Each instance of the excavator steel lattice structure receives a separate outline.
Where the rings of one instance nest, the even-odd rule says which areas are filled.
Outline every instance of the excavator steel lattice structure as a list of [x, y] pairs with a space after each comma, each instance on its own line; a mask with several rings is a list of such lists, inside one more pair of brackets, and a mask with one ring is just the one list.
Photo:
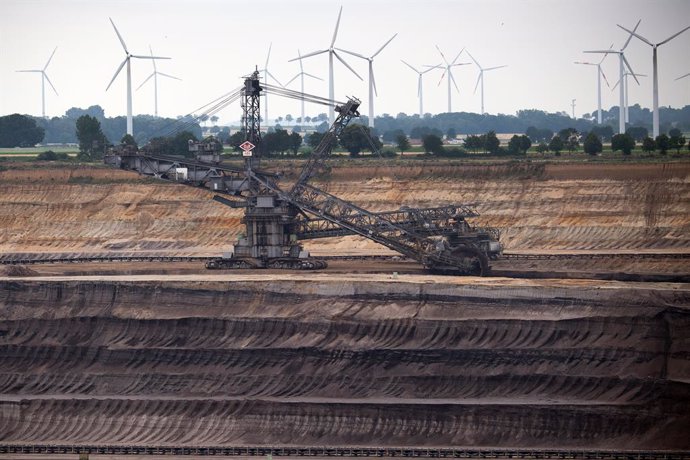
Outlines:
[[208, 269], [253, 268], [317, 269], [326, 267], [326, 261], [311, 257], [298, 241], [313, 238], [333, 237], [356, 234], [372, 240], [422, 264], [430, 270], [465, 275], [488, 275], [490, 271], [489, 260], [500, 256], [499, 232], [495, 229], [473, 227], [465, 219], [479, 215], [467, 205], [454, 205], [431, 208], [402, 208], [396, 211], [371, 212], [309, 184], [309, 180], [323, 167], [341, 133], [353, 119], [359, 116], [359, 99], [349, 97], [346, 103], [335, 103], [337, 117], [305, 164], [298, 178], [288, 190], [277, 184], [277, 176], [261, 170], [260, 95], [267, 89], [276, 94], [284, 94], [285, 90], [261, 83], [257, 71], [245, 79], [240, 98], [243, 111], [243, 126], [245, 137], [244, 170], [222, 166], [211, 148], [203, 144], [190, 144], [190, 149], [197, 152], [197, 160], [174, 157], [119, 147], [107, 155], [105, 161], [121, 168], [190, 185], [202, 186], [234, 198], [215, 195], [214, 200], [234, 208], [244, 208], [245, 233], [236, 242], [231, 256], [214, 259], [207, 263]]

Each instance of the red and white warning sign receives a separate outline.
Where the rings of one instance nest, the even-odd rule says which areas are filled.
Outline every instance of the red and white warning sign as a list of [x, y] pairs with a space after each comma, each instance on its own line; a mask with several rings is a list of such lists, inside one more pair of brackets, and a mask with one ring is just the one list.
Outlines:
[[255, 147], [255, 145], [248, 141], [246, 141], [241, 144], [238, 146], [242, 149], [244, 158], [245, 157], [251, 157], [252, 155], [252, 151]]

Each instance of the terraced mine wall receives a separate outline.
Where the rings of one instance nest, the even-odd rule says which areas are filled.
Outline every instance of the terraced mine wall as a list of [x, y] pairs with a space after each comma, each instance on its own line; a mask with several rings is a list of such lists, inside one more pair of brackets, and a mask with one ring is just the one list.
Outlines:
[[[391, 162], [347, 163], [334, 166], [318, 185], [336, 195], [373, 211], [398, 209], [401, 205], [430, 207], [458, 203], [475, 203], [481, 217], [473, 220], [473, 224], [499, 227], [502, 232], [502, 241], [508, 250], [636, 250], [643, 249], [672, 250], [689, 248], [690, 242], [690, 162], [667, 163], [597, 164], [582, 163], [548, 164], [506, 162], [493, 164], [476, 164], [430, 161]], [[156, 252], [170, 254], [216, 255], [228, 250], [242, 230], [242, 210], [232, 209], [211, 201], [212, 194], [206, 190], [147, 179], [130, 172], [103, 168], [65, 167], [37, 168], [33, 164], [0, 172], [0, 252]], [[387, 249], [358, 237], [309, 241], [306, 245], [313, 251], [332, 254], [356, 250], [367, 252]], [[295, 178], [301, 166], [299, 162], [278, 162], [273, 167], [284, 175], [286, 183]]]
[[76, 280], [39, 278], [0, 281], [0, 438], [4, 444], [173, 445], [465, 446], [607, 449], [690, 449], [690, 288], [676, 284], [453, 278], [410, 276], [397, 280], [381, 275], [329, 277], [313, 273], [276, 276], [233, 275], [128, 281], [126, 277]]

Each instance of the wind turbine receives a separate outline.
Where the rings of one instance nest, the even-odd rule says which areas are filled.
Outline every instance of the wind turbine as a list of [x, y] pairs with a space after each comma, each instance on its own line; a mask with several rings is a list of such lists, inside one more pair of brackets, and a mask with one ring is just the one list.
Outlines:
[[158, 117], [158, 98], [157, 94], [158, 90], [157, 79], [158, 75], [166, 77], [177, 80], [181, 80], [180, 78], [157, 71], [157, 68], [155, 62], [155, 58], [153, 58], [153, 53], [150, 45], [149, 47], [154, 71], [136, 88], [136, 92], [148, 81], [152, 78], [154, 79], [154, 92], [155, 112], [155, 116]]
[[[303, 65], [301, 58], [301, 53], [298, 48], [299, 63], [300, 67], [300, 72], [296, 75], [289, 81], [287, 82], [285, 86], [288, 86], [291, 82], [300, 77], [301, 87], [300, 91], [304, 95], [304, 77], [307, 76], [319, 80], [324, 81], [321, 78], [306, 72], [304, 72]], [[301, 99], [301, 116], [302, 122], [304, 122], [305, 116], [305, 104], [304, 99]]]
[[576, 99], [572, 99], [571, 105], [572, 107], [572, 118], [575, 119], [576, 119], [575, 113]]
[[[263, 72], [264, 76], [263, 81], [267, 84], [269, 75], [279, 86], [284, 87], [271, 73], [268, 69], [268, 65], [270, 57], [272, 47], [272, 43], [271, 41], [269, 48], [264, 68], [257, 71]], [[268, 101], [268, 96], [266, 92], [264, 92], [264, 97], [265, 97], [264, 101], [265, 123], [268, 123], [268, 106], [267, 99]]]
[[57, 49], [57, 46], [42, 69], [23, 70], [19, 70], [16, 72], [24, 72], [41, 73], [41, 84], [42, 106], [42, 117], [46, 119], [45, 110], [45, 81], [47, 80], [56, 95], [58, 94], [55, 88], [45, 72], [55, 53]]
[[377, 92], [373, 69], [373, 59], [397, 36], [397, 32], [373, 54], [369, 57], [366, 57], [360, 54], [342, 49], [336, 48], [338, 50], [352, 55], [368, 61], [369, 79], [369, 108], [368, 127], [374, 127], [374, 93], [377, 97]]
[[[602, 124], [602, 116], [601, 93], [601, 81], [602, 75], [608, 87], [610, 86], [602, 69], [601, 65], [608, 54], [605, 54], [602, 58], [598, 63], [594, 63], [578, 61], [574, 61], [575, 64], [597, 66], [597, 99], [598, 103], [597, 122], [598, 124]], [[609, 49], [613, 49], [613, 44], [612, 44]]]
[[[616, 83], [612, 89], [613, 91], [619, 84], [624, 84], [625, 97], [624, 95], [625, 103], [624, 114], [626, 123], [629, 123], [629, 110], [628, 87], [628, 76], [641, 77], [645, 77], [648, 75], [642, 74], [635, 74], [628, 72], [624, 72], [624, 78], [621, 83], [621, 79]], [[639, 80], [638, 83], [639, 86]]]
[[133, 135], [132, 118], [132, 102], [131, 79], [131, 67], [130, 62], [131, 58], [146, 59], [171, 59], [166, 57], [135, 55], [129, 52], [123, 39], [111, 18], [109, 18], [112, 25], [125, 52], [126, 56], [125, 58], [117, 69], [112, 79], [106, 88], [106, 92], [108, 90], [124, 66], [127, 65], [127, 134]]
[[[637, 80], [631, 67], [624, 55], [624, 51], [630, 42], [633, 35], [631, 33], [623, 46], [619, 51], [610, 50], [583, 51], [586, 53], [618, 54], [619, 58], [619, 77], [622, 81], [624, 77], [625, 70], [624, 66], [627, 66], [629, 70], [633, 75], [637, 82]], [[625, 119], [624, 108], [625, 104], [624, 97], [624, 88], [621, 84], [619, 94], [619, 133], [621, 134], [625, 133]], [[636, 30], [641, 21], [640, 19], [633, 30]]]
[[484, 115], [484, 72], [502, 68], [508, 65], [504, 65], [487, 68], [482, 68], [478, 61], [468, 52], [470, 51], [465, 50], [466, 52], [474, 62], [480, 70], [478, 77], [477, 82], [475, 86], [474, 93], [476, 93], [477, 87], [481, 80], [481, 114]]
[[[448, 74], [447, 83], [448, 110], [448, 114], [452, 112], [451, 105], [451, 81], [459, 93], [459, 89], [452, 74], [451, 68], [454, 66], [468, 65], [471, 63], [455, 63], [461, 54], [464, 50], [464, 48], [458, 53], [453, 61], [449, 63], [440, 49], [437, 44], [436, 47], [440, 54], [445, 64], [445, 68], [444, 72], [441, 77], [439, 84], [441, 83], [445, 75]], [[442, 67], [440, 64], [436, 66], [428, 66], [431, 67]]]
[[442, 66], [439, 65], [428, 68], [427, 70], [421, 71], [415, 68], [405, 61], [400, 60], [411, 69], [418, 74], [418, 96], [420, 105], [419, 108], [419, 112], [420, 118], [423, 117], [423, 91], [422, 78], [423, 74], [424, 74]]
[[633, 32], [618, 24], [619, 27], [639, 39], [652, 47], [653, 75], [653, 136], [656, 138], [659, 134], [659, 118], [658, 95], [658, 77], [657, 54], [658, 47], [670, 41], [690, 28], [690, 26], [685, 28], [664, 40], [658, 43], [654, 44], [645, 38], [636, 33], [636, 27]]
[[[335, 57], [362, 81], [363, 81], [362, 77], [337, 53], [334, 47], [339, 27], [342, 11], [342, 6], [341, 6], [335, 28], [331, 43], [328, 49], [316, 51], [307, 54], [290, 60], [290, 62], [307, 58], [324, 53], [329, 53], [329, 99], [334, 101], [334, 82], [333, 61], [333, 57]], [[329, 105], [329, 123], [334, 122], [334, 109], [333, 105]]]
[[690, 76], [690, 73], [688, 73], [686, 74], [681, 76], [675, 79], [676, 81], [687, 77]]

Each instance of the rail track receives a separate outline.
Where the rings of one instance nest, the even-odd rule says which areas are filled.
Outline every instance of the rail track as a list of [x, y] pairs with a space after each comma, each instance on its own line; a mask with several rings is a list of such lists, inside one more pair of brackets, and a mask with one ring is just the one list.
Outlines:
[[[46, 254], [42, 255], [16, 253], [0, 255], [0, 264], [5, 265], [57, 264], [70, 263], [94, 263], [117, 262], [204, 262], [218, 258], [214, 256], [177, 256], [132, 254], [128, 255], [94, 255], [88, 256], [63, 254]], [[605, 260], [620, 259], [627, 260], [660, 259], [690, 259], [690, 253], [660, 253], [574, 253], [542, 254], [506, 253], [500, 258], [506, 260]], [[345, 255], [341, 256], [321, 256], [320, 259], [331, 260], [411, 260], [399, 255]]]
[[0, 446], [0, 454], [30, 454], [123, 455], [218, 456], [239, 457], [366, 457], [421, 458], [492, 459], [551, 459], [574, 460], [690, 460], [690, 451], [631, 451], [523, 449], [480, 449], [365, 447], [181, 447], [159, 446], [100, 446], [78, 445], [28, 445], [10, 444]]

